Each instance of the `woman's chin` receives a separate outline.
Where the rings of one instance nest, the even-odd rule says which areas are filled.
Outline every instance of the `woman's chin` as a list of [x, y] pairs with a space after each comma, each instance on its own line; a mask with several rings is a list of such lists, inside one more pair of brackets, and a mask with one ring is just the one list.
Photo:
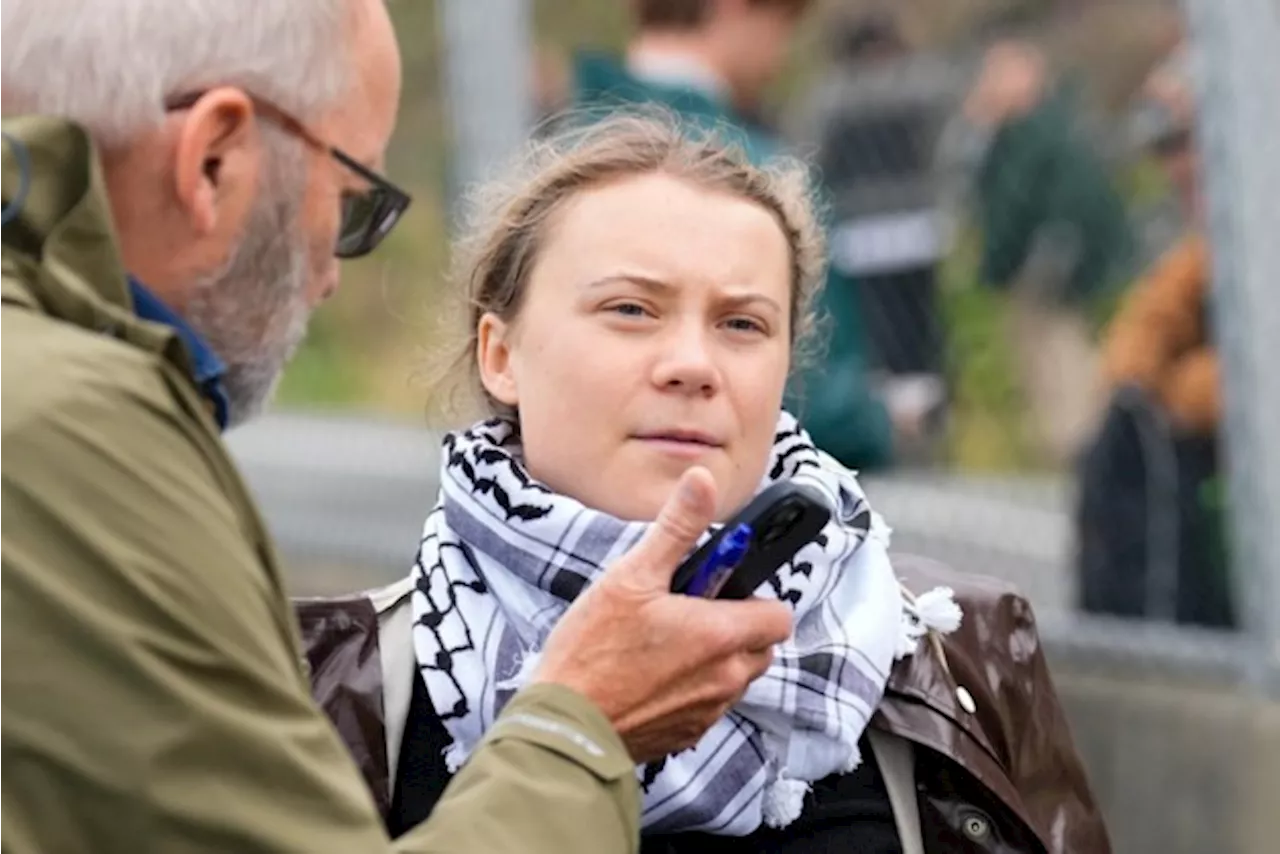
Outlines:
[[[736, 467], [722, 448], [705, 457], [682, 458], [675, 454], [656, 453], [634, 442], [626, 450], [601, 464], [577, 467], [571, 478], [558, 479], [544, 474], [539, 478], [554, 489], [575, 499], [590, 508], [628, 522], [651, 522], [657, 518], [666, 502], [673, 496], [683, 475], [691, 468], [698, 466], [706, 468], [715, 482], [717, 499], [715, 522], [725, 520], [750, 499], [763, 474], [764, 462], [759, 465], [759, 472]], [[531, 467], [531, 473], [538, 477], [540, 473]]]
[[615, 494], [609, 502], [609, 506], [596, 508], [625, 521], [634, 522], [651, 522], [656, 519], [669, 495], [675, 490], [675, 480], [669, 483], [655, 482], [653, 478], [645, 478], [643, 482], [635, 483], [634, 488], [627, 489], [624, 494]]
[[[655, 472], [649, 471], [630, 477], [620, 477], [615, 484], [598, 484], [594, 496], [573, 496], [589, 507], [628, 522], [652, 522], [657, 518], [669, 496], [674, 493], [679, 477], [657, 477]], [[598, 489], [606, 486], [608, 494], [601, 495]]]
[[[668, 476], [657, 476], [657, 472], [650, 470], [627, 481], [633, 485], [623, 494], [613, 494], [605, 502], [597, 502], [593, 509], [600, 510], [622, 520], [632, 522], [652, 522], [657, 518], [666, 502], [674, 494], [683, 471], [697, 463], [692, 463]], [[719, 523], [729, 518], [749, 499], [751, 495], [736, 497], [728, 493], [717, 476], [717, 507], [713, 522]]]

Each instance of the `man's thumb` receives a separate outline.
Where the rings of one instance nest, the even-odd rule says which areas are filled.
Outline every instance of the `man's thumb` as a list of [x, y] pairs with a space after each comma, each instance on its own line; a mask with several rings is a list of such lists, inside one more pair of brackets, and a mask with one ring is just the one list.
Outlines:
[[628, 574], [657, 586], [668, 587], [678, 566], [714, 520], [717, 498], [715, 482], [709, 472], [701, 467], [693, 467], [686, 471], [663, 506], [655, 522], [640, 541], [625, 557]]

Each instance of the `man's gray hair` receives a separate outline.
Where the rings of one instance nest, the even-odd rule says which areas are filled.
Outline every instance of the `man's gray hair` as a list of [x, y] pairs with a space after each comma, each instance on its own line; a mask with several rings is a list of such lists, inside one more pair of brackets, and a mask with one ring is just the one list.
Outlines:
[[162, 124], [165, 100], [217, 85], [236, 86], [271, 102], [304, 121], [313, 120], [340, 98], [351, 79], [349, 34], [352, 0], [5, 0], [1, 9], [4, 53], [0, 59], [5, 113], [58, 114], [83, 124], [101, 145], [119, 145]]

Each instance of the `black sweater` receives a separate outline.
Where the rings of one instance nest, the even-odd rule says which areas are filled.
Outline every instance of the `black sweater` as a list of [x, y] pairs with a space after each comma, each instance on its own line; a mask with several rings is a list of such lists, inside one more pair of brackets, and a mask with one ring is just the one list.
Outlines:
[[[861, 747], [863, 763], [851, 774], [832, 776], [816, 783], [806, 799], [802, 814], [794, 823], [781, 830], [762, 828], [745, 837], [730, 837], [688, 832], [644, 837], [641, 854], [758, 854], [821, 854], [856, 851], [860, 854], [902, 854], [887, 791], [872, 751], [864, 738]], [[389, 833], [395, 838], [427, 818], [450, 778], [442, 757], [451, 739], [435, 712], [421, 676], [415, 678], [409, 714], [412, 724], [406, 728], [400, 754], [393, 802], [387, 821]]]

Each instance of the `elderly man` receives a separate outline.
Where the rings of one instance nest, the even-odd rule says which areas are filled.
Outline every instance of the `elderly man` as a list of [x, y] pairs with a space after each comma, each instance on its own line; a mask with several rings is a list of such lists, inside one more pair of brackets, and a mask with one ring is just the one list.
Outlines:
[[[355, 767], [308, 693], [295, 627], [272, 546], [218, 434], [260, 410], [315, 306], [337, 288], [338, 261], [374, 250], [409, 202], [378, 170], [394, 121], [401, 69], [390, 22], [381, 0], [9, 0], [3, 6], [4, 200], [3, 261], [3, 832], [6, 851], [377, 851], [391, 848]], [[777, 602], [713, 603], [668, 594], [671, 573], [710, 519], [714, 498], [707, 473], [694, 471], [671, 500], [659, 525], [573, 607], [549, 642], [533, 685], [515, 698], [429, 822], [398, 841], [402, 851], [590, 851], [635, 849], [639, 803], [633, 764], [686, 745], [714, 721], [768, 663], [770, 647], [789, 633], [788, 611]]]

